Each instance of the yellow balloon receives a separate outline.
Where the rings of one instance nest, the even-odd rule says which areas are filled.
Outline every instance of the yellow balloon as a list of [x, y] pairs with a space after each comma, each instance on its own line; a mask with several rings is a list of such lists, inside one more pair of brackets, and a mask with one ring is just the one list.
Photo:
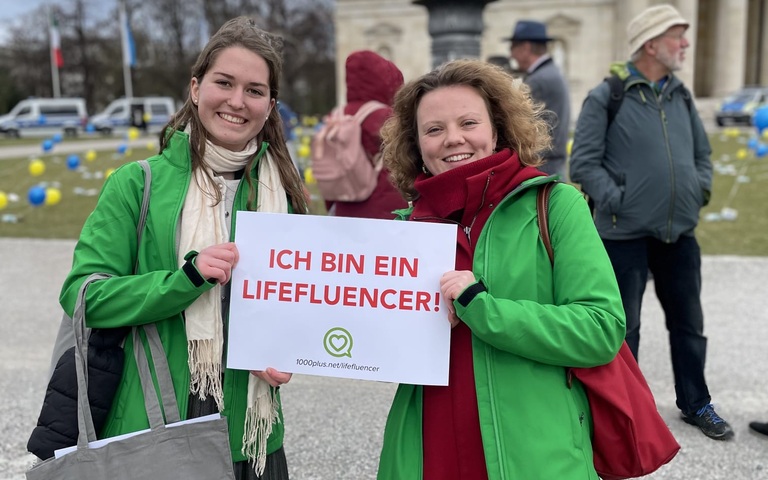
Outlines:
[[310, 185], [315, 183], [316, 181], [313, 175], [312, 169], [307, 167], [304, 171], [304, 179], [306, 184]]
[[739, 137], [740, 133], [738, 129], [733, 127], [729, 127], [731, 128], [726, 129], [725, 133], [727, 137], [734, 138]]
[[143, 120], [145, 123], [149, 123], [151, 121], [152, 117], [152, 116], [149, 112], [145, 112], [143, 116]]
[[30, 162], [29, 167], [29, 173], [33, 176], [38, 176], [42, 175], [45, 171], [46, 167], [44, 162], [38, 159], [35, 159]]
[[572, 151], [573, 141], [573, 139], [572, 138], [568, 140], [566, 147], [566, 151], [568, 156], [570, 156]]
[[739, 159], [743, 159], [747, 158], [748, 154], [748, 150], [744, 148], [740, 148], [736, 153], [737, 158]]
[[59, 203], [61, 199], [61, 191], [56, 188], [50, 187], [46, 189], [45, 204], [48, 205], [55, 205]]
[[131, 156], [132, 154], [132, 149], [128, 148], [125, 152], [126, 157], [127, 156]]
[[[311, 142], [311, 137], [309, 136], [303, 136], [301, 139], [301, 143], [305, 145], [309, 145]], [[768, 131], [767, 129], [766, 131]]]
[[88, 150], [85, 155], [86, 160], [90, 162], [95, 160], [97, 156], [97, 152], [94, 150]]
[[146, 144], [147, 151], [148, 150], [155, 150], [156, 147], [154, 142], [151, 141]]
[[135, 127], [130, 127], [127, 132], [127, 136], [129, 140], [136, 140], [140, 135], [140, 131]]
[[4, 192], [0, 191], [0, 210], [4, 209], [7, 205], [8, 204], [8, 200], [7, 196]]
[[768, 129], [764, 129], [761, 135], [763, 139], [768, 139]]
[[105, 172], [105, 178], [110, 176], [114, 171], [114, 168], [108, 168]]
[[307, 158], [310, 154], [310, 148], [307, 144], [303, 144], [298, 147], [297, 152], [300, 158]]

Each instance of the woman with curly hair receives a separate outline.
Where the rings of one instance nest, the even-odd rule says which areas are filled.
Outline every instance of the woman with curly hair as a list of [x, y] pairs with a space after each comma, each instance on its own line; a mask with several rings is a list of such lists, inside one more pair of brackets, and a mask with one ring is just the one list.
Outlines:
[[458, 226], [455, 269], [442, 275], [440, 288], [452, 328], [448, 386], [399, 385], [388, 417], [378, 475], [382, 479], [598, 479], [592, 460], [590, 408], [582, 385], [575, 379], [568, 385], [566, 368], [603, 365], [615, 357], [625, 337], [625, 319], [615, 277], [582, 195], [572, 186], [556, 183], [549, 198], [549, 230], [554, 253], [553, 264], [539, 235], [536, 200], [539, 187], [555, 180], [535, 168], [541, 163], [540, 154], [549, 144], [548, 128], [539, 105], [532, 101], [527, 87], [491, 64], [474, 60], [455, 60], [405, 85], [396, 95], [393, 115], [382, 128], [384, 162], [395, 185], [414, 206], [401, 214], [406, 220], [449, 223]]

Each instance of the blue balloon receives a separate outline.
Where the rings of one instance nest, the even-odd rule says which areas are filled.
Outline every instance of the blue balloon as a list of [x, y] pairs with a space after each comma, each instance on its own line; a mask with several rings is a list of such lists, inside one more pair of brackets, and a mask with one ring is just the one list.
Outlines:
[[747, 143], [748, 148], [753, 149], [751, 150], [756, 150], [759, 144], [759, 140], [757, 138], [753, 137], [749, 139]]
[[77, 169], [80, 164], [80, 160], [79, 156], [75, 154], [72, 154], [67, 157], [67, 167], [71, 170], [73, 170]]
[[758, 145], [756, 149], [756, 153], [757, 157], [763, 157], [767, 155], [768, 155], [768, 145], [762, 143]]
[[46, 123], [46, 119], [45, 115], [40, 114], [38, 118], [38, 123], [39, 125], [43, 125]]
[[86, 125], [86, 132], [91, 133], [93, 133], [95, 130], [95, 128], [93, 124], [90, 123]]
[[127, 145], [125, 144], [121, 144], [117, 146], [117, 151], [119, 154], [123, 154], [125, 153], [127, 149]]
[[31, 205], [36, 206], [40, 206], [45, 202], [46, 192], [45, 188], [38, 186], [34, 186], [29, 189], [28, 194], [28, 199]]
[[47, 139], [42, 142], [42, 148], [44, 152], [48, 152], [53, 148], [54, 144], [52, 140], [51, 139]]
[[62, 135], [61, 133], [57, 133], [53, 135], [52, 139], [54, 143], [60, 143], [62, 140]]
[[768, 105], [759, 107], [755, 111], [753, 117], [753, 125], [758, 129], [758, 134], [762, 134], [764, 129], [768, 128]]

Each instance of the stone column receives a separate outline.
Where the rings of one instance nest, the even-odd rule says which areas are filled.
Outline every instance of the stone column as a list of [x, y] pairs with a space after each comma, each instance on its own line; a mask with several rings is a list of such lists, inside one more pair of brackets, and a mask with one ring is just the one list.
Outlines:
[[768, 6], [763, 4], [762, 15], [759, 19], [760, 25], [761, 38], [762, 42], [758, 51], [762, 56], [759, 63], [758, 80], [758, 84], [763, 85], [768, 84], [768, 59], [765, 58], [768, 53]]
[[678, 0], [677, 2], [673, 2], [683, 18], [689, 22], [689, 28], [686, 35], [690, 45], [686, 53], [686, 60], [681, 71], [676, 73], [680, 78], [696, 96], [694, 85], [694, 72], [696, 68], [694, 63], [697, 59], [696, 55], [698, 24], [698, 8], [699, 0]]
[[615, 41], [610, 45], [605, 48], [613, 48], [612, 57], [615, 61], [629, 60], [630, 55], [628, 48], [627, 27], [632, 19], [650, 6], [647, 0], [636, 0], [632, 1], [620, 0], [616, 0], [614, 4], [614, 13], [615, 21], [613, 27]]
[[721, 97], [742, 87], [745, 75], [745, 54], [747, 50], [746, 40], [748, 7], [747, 0], [718, 0], [717, 5], [717, 25], [714, 34], [715, 38], [713, 67], [709, 73], [714, 76], [711, 95], [717, 97]]
[[414, 0], [413, 3], [427, 8], [429, 15], [428, 30], [432, 40], [432, 67], [434, 68], [447, 61], [462, 58], [480, 58], [480, 41], [484, 26], [482, 16], [484, 6], [497, 0]]

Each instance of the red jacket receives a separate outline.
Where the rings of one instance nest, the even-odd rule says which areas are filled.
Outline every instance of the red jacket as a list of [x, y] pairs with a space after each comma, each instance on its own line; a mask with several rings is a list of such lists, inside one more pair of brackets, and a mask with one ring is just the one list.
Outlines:
[[[395, 65], [372, 51], [357, 51], [349, 55], [346, 61], [347, 104], [344, 109], [345, 114], [354, 114], [366, 101], [375, 100], [391, 106], [396, 92], [403, 84], [403, 75]], [[383, 169], [379, 176], [377, 187], [367, 200], [360, 202], [335, 202], [335, 216], [394, 219], [393, 210], [407, 207], [407, 203], [396, 189], [390, 184], [387, 171]], [[380, 150], [381, 142], [379, 131], [384, 122], [392, 113], [391, 108], [376, 110], [362, 123], [362, 145], [372, 158]]]

